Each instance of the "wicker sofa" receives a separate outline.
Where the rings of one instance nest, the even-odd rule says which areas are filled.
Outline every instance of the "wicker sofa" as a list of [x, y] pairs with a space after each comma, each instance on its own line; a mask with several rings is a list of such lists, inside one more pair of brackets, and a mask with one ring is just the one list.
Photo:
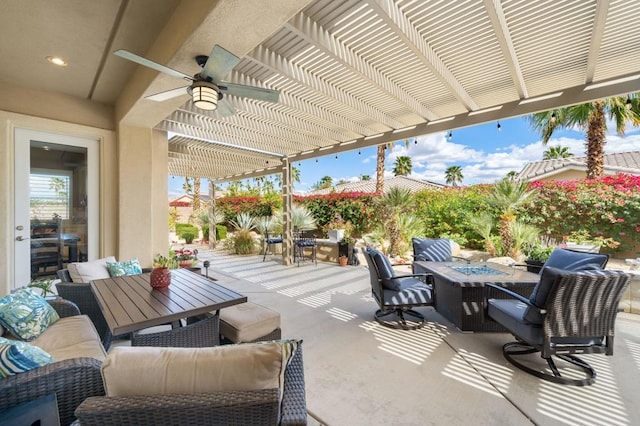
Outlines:
[[53, 356], [56, 362], [15, 375], [0, 379], [0, 411], [26, 403], [47, 395], [55, 393], [57, 397], [58, 409], [61, 425], [67, 425], [75, 420], [74, 411], [87, 397], [105, 395], [100, 369], [106, 354], [94, 326], [87, 316], [81, 315], [76, 305], [63, 299], [56, 299], [49, 302], [62, 318], [45, 330], [40, 336], [30, 343], [41, 348]]
[[[166, 425], [187, 424], [192, 426], [218, 424], [257, 425], [307, 425], [302, 349], [300, 345], [284, 371], [284, 381], [281, 402], [278, 389], [273, 388], [257, 390], [227, 391], [200, 393], [165, 394], [91, 397], [84, 401], [75, 412], [81, 426], [102, 425], [108, 424], [117, 425], [123, 424], [140, 425]], [[205, 368], [216, 370], [209, 365], [203, 364]], [[106, 372], [104, 383], [108, 383]], [[244, 345], [229, 345], [239, 347]]]

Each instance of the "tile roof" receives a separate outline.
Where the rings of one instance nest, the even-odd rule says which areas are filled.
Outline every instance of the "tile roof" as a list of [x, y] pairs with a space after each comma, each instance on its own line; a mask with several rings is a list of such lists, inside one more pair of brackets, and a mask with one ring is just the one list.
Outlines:
[[[573, 157], [571, 158], [544, 160], [528, 163], [518, 175], [520, 180], [530, 181], [559, 173], [567, 169], [582, 170], [586, 171], [586, 157]], [[632, 151], [609, 154], [604, 156], [604, 168], [605, 174], [611, 174], [624, 173], [636, 175], [640, 175], [640, 151]]]
[[[443, 185], [432, 182], [425, 181], [403, 176], [395, 176], [384, 180], [384, 192], [393, 187], [407, 188], [412, 192], [416, 192], [427, 189], [438, 189], [443, 188]], [[343, 192], [375, 192], [376, 188], [376, 180], [370, 180], [368, 181], [358, 181], [339, 185], [329, 188], [310, 191], [307, 195], [317, 195], [328, 194], [334, 192], [340, 193]]]

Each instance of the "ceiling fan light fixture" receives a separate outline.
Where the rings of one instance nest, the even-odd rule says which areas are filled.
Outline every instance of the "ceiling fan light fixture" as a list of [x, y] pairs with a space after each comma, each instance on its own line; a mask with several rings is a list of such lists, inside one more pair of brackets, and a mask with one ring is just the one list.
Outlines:
[[197, 108], [210, 111], [217, 109], [218, 100], [221, 100], [221, 94], [215, 84], [205, 81], [196, 81], [190, 88], [193, 103]]

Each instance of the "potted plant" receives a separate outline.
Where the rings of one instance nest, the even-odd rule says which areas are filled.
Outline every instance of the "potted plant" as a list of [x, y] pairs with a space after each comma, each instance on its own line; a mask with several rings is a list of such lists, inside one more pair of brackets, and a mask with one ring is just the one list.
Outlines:
[[528, 272], [539, 273], [542, 267], [553, 251], [555, 247], [537, 242], [524, 245], [522, 250], [525, 257], [525, 264], [526, 262]]
[[578, 251], [594, 253], [598, 253], [601, 247], [614, 248], [618, 247], [619, 243], [611, 238], [607, 238], [602, 236], [593, 236], [586, 230], [573, 231], [567, 236], [565, 245], [567, 249]]
[[342, 219], [340, 215], [336, 215], [332, 221], [327, 224], [327, 231], [328, 237], [330, 242], [340, 242], [344, 238], [346, 229], [346, 225], [344, 220]]
[[342, 240], [338, 242], [338, 250], [339, 262], [342, 262], [340, 258], [345, 257], [345, 261], [351, 263], [353, 254], [353, 250], [356, 240], [353, 238], [347, 235]]
[[26, 286], [29, 288], [37, 288], [41, 290], [41, 295], [43, 298], [47, 298], [48, 294], [54, 295], [52, 288], [51, 290], [53, 280], [45, 279], [41, 279], [37, 280], [33, 280]]
[[198, 253], [197, 249], [193, 250], [182, 248], [183, 249], [174, 250], [173, 255], [178, 264], [179, 268], [192, 268], [198, 259], [196, 254]]
[[150, 285], [154, 288], [164, 288], [169, 286], [171, 282], [171, 274], [170, 269], [175, 269], [178, 267], [178, 263], [175, 258], [161, 255], [157, 255], [153, 261], [153, 268], [150, 275]]

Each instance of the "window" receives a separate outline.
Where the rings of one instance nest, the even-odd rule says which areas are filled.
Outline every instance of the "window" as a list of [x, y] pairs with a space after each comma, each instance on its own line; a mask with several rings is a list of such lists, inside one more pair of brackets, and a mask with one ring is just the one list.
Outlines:
[[56, 215], [64, 219], [69, 219], [71, 207], [71, 173], [59, 170], [46, 170], [32, 169], [30, 176], [30, 219], [53, 219]]

